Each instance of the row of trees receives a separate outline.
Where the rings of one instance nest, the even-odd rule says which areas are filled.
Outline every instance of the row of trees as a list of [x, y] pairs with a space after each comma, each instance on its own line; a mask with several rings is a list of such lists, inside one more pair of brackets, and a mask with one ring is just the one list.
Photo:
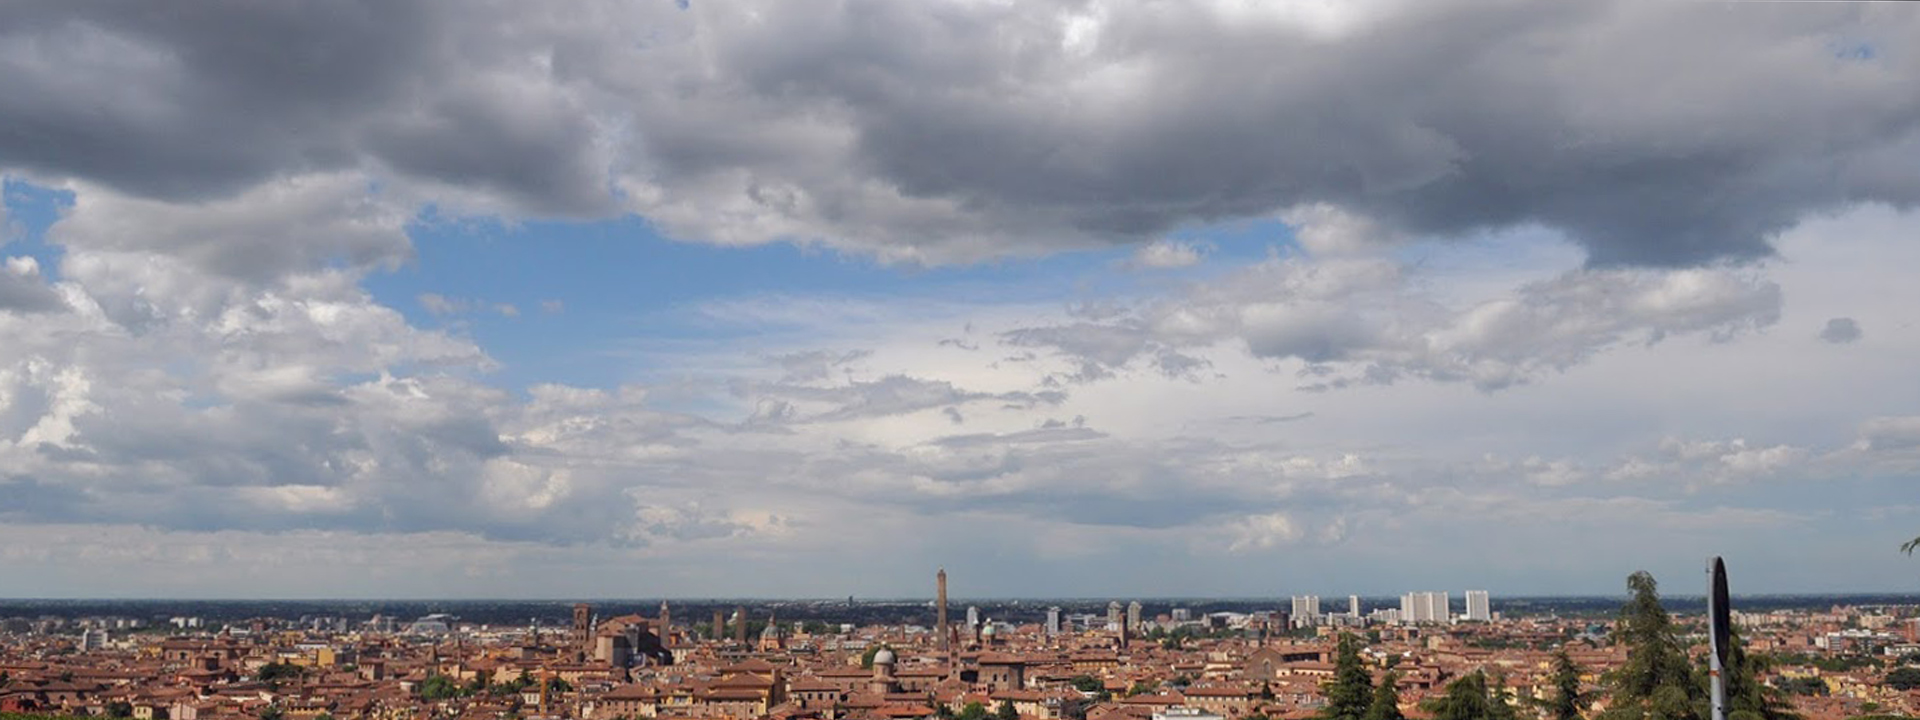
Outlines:
[[[483, 692], [495, 696], [508, 696], [517, 694], [530, 687], [537, 687], [537, 681], [524, 671], [515, 679], [504, 683], [487, 684], [483, 676], [477, 675], [469, 683], [463, 684], [448, 676], [436, 673], [428, 676], [416, 690], [423, 700], [435, 701], [472, 696]], [[546, 679], [548, 689], [556, 693], [572, 691], [572, 687], [566, 680], [557, 677]]]
[[1003, 700], [995, 711], [988, 711], [981, 702], [968, 702], [957, 714], [945, 703], [936, 704], [935, 715], [942, 720], [1018, 720], [1019, 714], [1010, 701]]
[[[1691, 661], [1673, 619], [1661, 605], [1655, 578], [1639, 571], [1627, 579], [1632, 597], [1622, 610], [1613, 640], [1627, 648], [1626, 663], [1604, 676], [1601, 690], [1608, 699], [1607, 708], [1593, 720], [1707, 720], [1711, 717], [1708, 673], [1705, 663]], [[1553, 655], [1549, 697], [1516, 699], [1502, 678], [1477, 671], [1451, 681], [1442, 695], [1422, 705], [1437, 720], [1517, 720], [1521, 708], [1547, 720], [1581, 720], [1597, 698], [1582, 691], [1581, 670], [1563, 647]], [[1377, 686], [1359, 656], [1359, 644], [1351, 634], [1340, 637], [1334, 674], [1323, 687], [1328, 700], [1320, 720], [1402, 720], [1396, 686], [1398, 675], [1390, 671]], [[1765, 657], [1747, 654], [1736, 632], [1730, 645], [1726, 671], [1728, 720], [1798, 720], [1781, 699], [1780, 692], [1758, 680], [1767, 667]]]

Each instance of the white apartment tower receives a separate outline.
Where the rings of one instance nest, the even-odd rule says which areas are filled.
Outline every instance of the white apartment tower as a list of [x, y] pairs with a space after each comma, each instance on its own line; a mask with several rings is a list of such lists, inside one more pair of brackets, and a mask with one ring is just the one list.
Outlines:
[[95, 628], [83, 631], [80, 641], [80, 650], [86, 651], [105, 649], [109, 639], [108, 633], [105, 629]]
[[1142, 622], [1143, 606], [1137, 601], [1131, 601], [1127, 607], [1126, 612], [1127, 623], [1126, 627], [1126, 631], [1130, 633], [1138, 633], [1142, 632]]
[[1445, 592], [1416, 592], [1403, 595], [1401, 601], [1400, 621], [1404, 624], [1447, 623], [1451, 621], [1450, 596]]
[[1046, 620], [1046, 631], [1048, 636], [1058, 636], [1061, 632], [1061, 608], [1054, 606], [1047, 609]]
[[1482, 590], [1468, 590], [1466, 594], [1466, 613], [1463, 619], [1470, 621], [1491, 621], [1489, 592]]
[[1358, 595], [1350, 595], [1348, 599], [1348, 613], [1351, 618], [1358, 619], [1362, 617], [1360, 599]]
[[1317, 595], [1292, 596], [1290, 617], [1292, 624], [1296, 627], [1303, 627], [1317, 625], [1321, 612], [1320, 600]]

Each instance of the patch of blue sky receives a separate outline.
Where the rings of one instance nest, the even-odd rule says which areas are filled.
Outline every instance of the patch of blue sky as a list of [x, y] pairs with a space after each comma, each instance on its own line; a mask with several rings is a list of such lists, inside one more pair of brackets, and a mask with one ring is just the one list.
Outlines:
[[[403, 311], [411, 322], [426, 327], [450, 327], [466, 333], [503, 365], [493, 379], [512, 388], [547, 382], [606, 388], [654, 374], [640, 348], [675, 349], [750, 341], [770, 328], [752, 322], [722, 322], [703, 310], [714, 303], [745, 300], [816, 299], [882, 304], [1043, 305], [1127, 297], [1162, 282], [1203, 280], [1207, 274], [1265, 258], [1276, 239], [1288, 237], [1279, 223], [1230, 223], [1177, 233], [1173, 238], [1209, 247], [1204, 263], [1175, 271], [1132, 271], [1126, 263], [1139, 246], [1129, 245], [952, 266], [887, 265], [859, 255], [786, 243], [731, 248], [662, 238], [642, 217], [590, 222], [450, 220], [427, 213], [409, 229], [418, 259], [395, 272], [373, 274], [365, 283], [378, 302]], [[463, 312], [436, 315], [419, 298], [428, 293], [452, 300]], [[498, 311], [502, 304], [514, 306], [517, 316]]]
[[59, 248], [46, 242], [47, 230], [60, 218], [62, 211], [73, 203], [73, 194], [69, 191], [41, 186], [22, 180], [9, 177], [0, 182], [0, 202], [5, 203], [7, 227], [0, 231], [0, 255], [33, 257], [38, 262], [43, 276], [51, 281], [58, 279], [58, 262], [62, 254]]
[[1829, 44], [1829, 51], [1838, 59], [1864, 62], [1874, 60], [1878, 54], [1874, 45], [1864, 41], [1852, 41], [1836, 41]]

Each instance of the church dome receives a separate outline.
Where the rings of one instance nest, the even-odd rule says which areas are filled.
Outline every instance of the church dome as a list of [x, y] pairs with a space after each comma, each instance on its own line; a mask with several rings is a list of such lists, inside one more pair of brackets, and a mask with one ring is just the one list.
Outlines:
[[896, 661], [896, 654], [889, 648], [883, 647], [873, 656], [873, 665], [893, 665]]

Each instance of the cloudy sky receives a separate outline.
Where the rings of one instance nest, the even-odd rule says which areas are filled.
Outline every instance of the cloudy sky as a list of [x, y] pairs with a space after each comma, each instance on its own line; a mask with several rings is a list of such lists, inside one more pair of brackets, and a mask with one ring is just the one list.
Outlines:
[[1896, 550], [1920, 528], [1920, 161], [1920, 8], [1901, 3], [1206, 0], [770, 0], [122, 2], [16, 0], [0, 9], [0, 575], [5, 596], [577, 597], [922, 595], [944, 564], [959, 596], [1376, 594], [1483, 587], [1499, 594], [1615, 593], [1636, 568], [1690, 593], [1707, 555], [1726, 554], [1739, 592], [1920, 591], [1920, 561]]

